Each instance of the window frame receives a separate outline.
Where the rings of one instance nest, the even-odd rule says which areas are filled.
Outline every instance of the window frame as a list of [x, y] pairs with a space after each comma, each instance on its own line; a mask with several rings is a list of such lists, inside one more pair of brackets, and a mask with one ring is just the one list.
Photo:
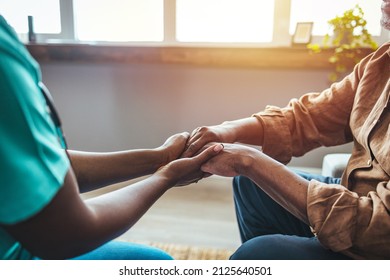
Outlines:
[[[98, 41], [93, 43], [102, 44], [141, 46], [162, 46], [205, 47], [290, 47], [293, 34], [289, 34], [291, 0], [275, 0], [273, 38], [272, 42], [258, 43], [232, 43], [214, 42], [210, 43], [200, 42], [180, 42], [176, 40], [176, 0], [164, 0], [164, 40], [160, 42], [102, 42]], [[38, 33], [38, 40], [49, 43], [51, 42], [60, 43], [62, 42], [67, 43], [83, 44], [88, 42], [76, 40], [75, 31], [73, 0], [60, 0], [61, 33], [57, 34], [46, 34]], [[380, 44], [384, 43], [390, 39], [390, 33], [382, 28], [380, 36], [372, 36]], [[312, 43], [321, 43], [324, 36], [312, 36]], [[282, 18], [284, 20], [277, 20]]]
[[[73, 4], [73, 0], [59, 0], [60, 13], [60, 17], [61, 33], [40, 33], [36, 32], [38, 37], [38, 41], [43, 42], [78, 42], [75, 38], [75, 28], [74, 21]], [[23, 40], [23, 38], [28, 39], [27, 33], [19, 33], [19, 35]]]

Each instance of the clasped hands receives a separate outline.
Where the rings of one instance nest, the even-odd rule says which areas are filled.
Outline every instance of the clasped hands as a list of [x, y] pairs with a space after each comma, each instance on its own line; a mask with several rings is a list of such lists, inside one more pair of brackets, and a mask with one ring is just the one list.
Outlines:
[[250, 167], [256, 155], [259, 151], [250, 147], [238, 144], [230, 144], [229, 132], [221, 126], [211, 126], [209, 127], [201, 127], [196, 129], [190, 134], [186, 132], [174, 135], [167, 139], [161, 149], [165, 149], [167, 156], [167, 164], [160, 168], [158, 172], [162, 172], [172, 179], [172, 185], [181, 186], [190, 184], [198, 181], [203, 178], [213, 175], [218, 175], [227, 177], [231, 177], [239, 175], [245, 175], [246, 170]]

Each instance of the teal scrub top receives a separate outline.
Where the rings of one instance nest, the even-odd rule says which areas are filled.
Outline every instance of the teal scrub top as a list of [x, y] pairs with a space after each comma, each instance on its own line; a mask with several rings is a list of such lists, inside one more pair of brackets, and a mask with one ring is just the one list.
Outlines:
[[35, 258], [22, 245], [4, 230], [4, 225], [10, 225], [18, 223], [34, 216], [49, 204], [63, 184], [65, 176], [70, 166], [66, 153], [59, 140], [63, 138], [58, 132], [47, 108], [46, 102], [38, 85], [41, 80], [40, 70], [38, 65], [28, 52], [23, 44], [19, 41], [15, 32], [0, 14], [0, 259], [28, 259]]

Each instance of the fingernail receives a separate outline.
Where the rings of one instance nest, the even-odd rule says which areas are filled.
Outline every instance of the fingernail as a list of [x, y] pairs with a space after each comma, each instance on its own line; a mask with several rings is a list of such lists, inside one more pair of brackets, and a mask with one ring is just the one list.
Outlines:
[[215, 146], [214, 146], [213, 150], [216, 152], [221, 152], [219, 151], [223, 150], [224, 147], [223, 144], [219, 144]]

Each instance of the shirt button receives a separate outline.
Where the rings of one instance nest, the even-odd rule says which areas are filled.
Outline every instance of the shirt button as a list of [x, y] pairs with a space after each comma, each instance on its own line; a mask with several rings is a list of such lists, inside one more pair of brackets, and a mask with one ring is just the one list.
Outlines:
[[369, 160], [367, 161], [367, 165], [369, 165], [370, 166], [372, 162], [373, 161]]

